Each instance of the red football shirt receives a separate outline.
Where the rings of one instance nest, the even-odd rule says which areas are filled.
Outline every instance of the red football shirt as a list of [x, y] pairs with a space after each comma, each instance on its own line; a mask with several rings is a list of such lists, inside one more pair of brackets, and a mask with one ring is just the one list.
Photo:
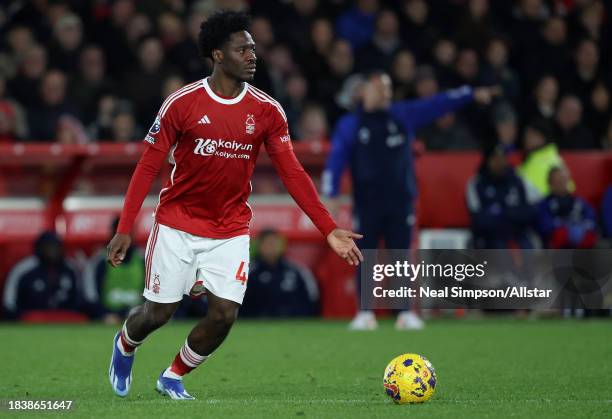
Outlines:
[[[224, 98], [215, 94], [205, 79], [188, 85], [169, 96], [162, 105], [154, 122], [144, 140], [147, 147], [130, 184], [118, 231], [125, 233], [130, 231], [135, 217], [162, 161], [159, 157], [169, 155], [173, 166], [170, 178], [160, 193], [154, 218], [161, 224], [202, 237], [227, 238], [248, 233], [252, 213], [247, 201], [252, 188], [250, 182], [259, 150], [263, 144], [290, 193], [323, 234], [327, 236], [336, 226], [319, 199], [310, 179], [294, 156], [285, 113], [279, 103], [260, 90], [246, 83], [240, 94], [233, 98]], [[145, 182], [142, 168], [148, 168], [147, 177]]]

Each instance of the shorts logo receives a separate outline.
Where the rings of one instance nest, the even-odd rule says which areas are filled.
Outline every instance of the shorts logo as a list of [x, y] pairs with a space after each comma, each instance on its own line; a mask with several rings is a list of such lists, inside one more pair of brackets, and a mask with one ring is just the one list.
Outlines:
[[159, 133], [161, 128], [161, 123], [160, 118], [158, 115], [155, 119], [155, 120], [151, 127], [150, 126], [149, 134], [154, 135], [158, 134]]
[[254, 116], [251, 114], [247, 114], [247, 118], [245, 124], [245, 130], [247, 134], [253, 134], [255, 130], [255, 123]]
[[154, 276], [153, 285], [154, 283], [152, 290], [155, 294], [159, 294], [160, 290], [160, 283], [159, 274], [155, 274]]

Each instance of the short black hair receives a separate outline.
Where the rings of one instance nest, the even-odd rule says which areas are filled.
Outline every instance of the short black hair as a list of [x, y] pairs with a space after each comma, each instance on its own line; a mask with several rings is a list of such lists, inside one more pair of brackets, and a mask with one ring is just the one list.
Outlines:
[[219, 49], [229, 40], [232, 33], [249, 30], [251, 19], [249, 15], [243, 12], [238, 12], [225, 10], [221, 10], [215, 12], [206, 20], [201, 24], [201, 28], [198, 39], [198, 44], [202, 57], [207, 58], [212, 58], [212, 50]]

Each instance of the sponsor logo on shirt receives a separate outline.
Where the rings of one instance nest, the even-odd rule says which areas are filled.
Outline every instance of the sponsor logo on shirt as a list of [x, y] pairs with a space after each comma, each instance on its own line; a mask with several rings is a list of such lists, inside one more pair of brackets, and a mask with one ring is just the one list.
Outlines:
[[285, 143], [290, 141], [290, 135], [283, 135], [285, 136], [281, 136], [280, 139], [282, 143]]
[[243, 154], [237, 152], [243, 151], [250, 152], [253, 148], [253, 144], [245, 144], [234, 140], [212, 139], [205, 139], [199, 138], [195, 140], [196, 144], [194, 149], [194, 153], [203, 156], [216, 156], [226, 158], [250, 159], [250, 154], [242, 153]]

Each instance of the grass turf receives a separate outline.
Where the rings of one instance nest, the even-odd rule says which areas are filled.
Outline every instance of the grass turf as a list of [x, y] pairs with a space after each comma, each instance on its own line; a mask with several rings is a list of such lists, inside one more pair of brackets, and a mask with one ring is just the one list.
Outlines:
[[[138, 352], [134, 368], [134, 382], [129, 396], [124, 399], [114, 396], [108, 382], [107, 371], [114, 328], [100, 325], [74, 326], [30, 326], [0, 325], [2, 366], [0, 378], [0, 399], [74, 399], [74, 408], [69, 417], [259, 417], [391, 418], [398, 417], [603, 417], [612, 415], [612, 321], [582, 321], [487, 319], [456, 321], [446, 320], [430, 321], [425, 330], [417, 332], [395, 332], [390, 322], [384, 322], [377, 332], [348, 332], [345, 323], [313, 321], [238, 321], [228, 339], [207, 363], [185, 379], [186, 388], [199, 399], [194, 402], [175, 402], [162, 397], [153, 390], [157, 375], [173, 358], [193, 323], [172, 323], [152, 335]], [[433, 398], [423, 405], [394, 405], [382, 389], [382, 375], [387, 362], [397, 355], [407, 352], [419, 353], [429, 357], [437, 371], [439, 385]], [[0, 410], [0, 415], [14, 413]]]

